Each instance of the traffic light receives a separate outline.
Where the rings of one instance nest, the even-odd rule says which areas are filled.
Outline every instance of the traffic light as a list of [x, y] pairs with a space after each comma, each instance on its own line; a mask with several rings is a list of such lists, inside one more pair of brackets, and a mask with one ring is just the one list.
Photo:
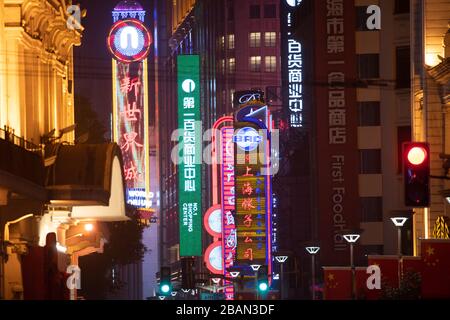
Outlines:
[[260, 293], [264, 293], [268, 291], [269, 287], [268, 276], [268, 267], [265, 265], [264, 265], [260, 267], [257, 274], [257, 289]]
[[195, 277], [194, 270], [193, 265], [194, 267], [194, 262], [193, 258], [182, 258], [182, 289], [195, 289]]
[[160, 272], [160, 276], [159, 291], [160, 295], [164, 296], [168, 296], [170, 295], [172, 290], [171, 275], [171, 271], [169, 267], [161, 267]]
[[410, 142], [403, 144], [404, 181], [405, 199], [405, 205], [411, 207], [428, 207], [430, 202], [430, 151], [428, 143]]

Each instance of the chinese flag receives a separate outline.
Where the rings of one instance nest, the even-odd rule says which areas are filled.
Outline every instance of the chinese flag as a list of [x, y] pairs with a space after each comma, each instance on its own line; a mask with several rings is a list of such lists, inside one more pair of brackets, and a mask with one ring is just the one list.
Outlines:
[[397, 288], [398, 286], [398, 256], [370, 256], [369, 254], [368, 261], [368, 265], [376, 265], [380, 267], [381, 275], [381, 286], [386, 285]]
[[349, 267], [324, 267], [324, 300], [346, 300], [351, 299], [351, 288], [352, 282], [351, 275], [351, 271]]
[[432, 239], [428, 239], [426, 240], [422, 240], [421, 245], [421, 253], [423, 265], [422, 278], [422, 298], [427, 299], [450, 299], [450, 240]]

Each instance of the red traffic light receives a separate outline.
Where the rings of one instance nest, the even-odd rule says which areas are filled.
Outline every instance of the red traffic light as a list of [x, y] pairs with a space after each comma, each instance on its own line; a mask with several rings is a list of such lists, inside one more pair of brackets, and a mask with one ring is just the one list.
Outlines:
[[422, 164], [426, 161], [428, 154], [426, 149], [422, 147], [416, 146], [414, 146], [409, 150], [407, 154], [407, 158], [410, 164], [415, 165], [417, 166]]

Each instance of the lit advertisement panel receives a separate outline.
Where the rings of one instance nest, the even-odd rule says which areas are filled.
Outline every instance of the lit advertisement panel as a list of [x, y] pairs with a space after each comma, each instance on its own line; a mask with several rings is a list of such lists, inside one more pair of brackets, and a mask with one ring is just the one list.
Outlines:
[[[146, 105], [146, 63], [142, 62], [125, 63], [121, 62], [113, 61], [114, 91], [114, 122], [113, 127], [115, 140], [121, 148], [124, 166], [124, 179], [126, 184], [127, 194], [127, 203], [131, 204], [129, 195], [131, 190], [147, 190], [149, 179], [146, 169], [149, 158], [147, 149], [148, 143], [148, 115]], [[133, 203], [137, 207], [146, 207], [145, 202]]]
[[298, 40], [294, 38], [294, 34], [293, 19], [296, 8], [302, 4], [302, 0], [281, 0], [281, 12], [280, 19], [281, 27], [282, 59], [283, 102], [285, 113], [288, 118], [290, 127], [295, 128], [304, 128], [304, 103], [303, 80], [303, 51], [302, 44]]
[[[221, 130], [222, 159], [221, 172], [221, 176], [222, 196], [221, 200], [223, 216], [222, 241], [224, 265], [224, 276], [230, 278], [231, 276], [228, 268], [232, 267], [236, 253], [237, 238], [236, 237], [235, 212], [235, 179], [234, 156], [234, 145], [232, 140], [234, 131], [234, 127], [223, 127]], [[233, 286], [225, 287], [225, 296], [227, 300], [234, 300], [234, 291]], [[231, 284], [231, 282], [225, 279], [225, 286]]]
[[[257, 124], [250, 122], [240, 122], [235, 124], [235, 134], [233, 138], [235, 145], [235, 195], [237, 242], [236, 263], [244, 265], [259, 264], [264, 265], [268, 264], [270, 253], [268, 250], [268, 234], [267, 221], [269, 220], [266, 191], [266, 185], [268, 177], [261, 174], [261, 170], [263, 166], [259, 154], [260, 152], [265, 155], [267, 142], [259, 132], [260, 128]], [[253, 135], [255, 131], [259, 134], [257, 136]]]
[[180, 131], [179, 144], [178, 185], [179, 221], [180, 243], [180, 256], [202, 256], [202, 243], [201, 239], [202, 225], [201, 170], [202, 148], [202, 135], [200, 107], [200, 60], [198, 55], [181, 55], [177, 57], [178, 77], [178, 127]]

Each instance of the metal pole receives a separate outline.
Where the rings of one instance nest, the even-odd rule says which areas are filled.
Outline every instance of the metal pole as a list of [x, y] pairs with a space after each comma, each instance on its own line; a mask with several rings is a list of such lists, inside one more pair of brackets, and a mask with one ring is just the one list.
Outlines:
[[352, 277], [352, 300], [355, 300], [356, 298], [356, 294], [355, 277], [355, 269], [353, 257], [353, 243], [350, 243], [350, 258]]
[[284, 293], [283, 289], [284, 283], [284, 263], [281, 263], [281, 271], [280, 288], [280, 294], [281, 300], [284, 300]]
[[315, 300], [316, 296], [315, 295], [315, 254], [312, 254], [312, 260], [311, 258], [312, 263], [311, 268], [312, 266], [312, 290], [311, 288], [312, 294], [312, 300]]
[[258, 273], [259, 272], [255, 271], [255, 282], [256, 296], [256, 300], [259, 300], [259, 295], [258, 280]]
[[402, 277], [402, 273], [401, 269], [402, 265], [401, 246], [401, 227], [398, 227], [398, 246], [397, 250], [398, 260], [398, 282], [399, 288], [400, 290], [401, 281]]

